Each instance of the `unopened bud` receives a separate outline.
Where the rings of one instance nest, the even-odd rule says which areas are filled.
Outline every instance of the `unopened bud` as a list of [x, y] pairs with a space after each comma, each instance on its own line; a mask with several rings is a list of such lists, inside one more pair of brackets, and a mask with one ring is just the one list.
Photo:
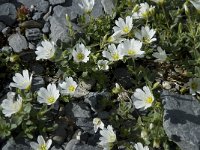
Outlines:
[[19, 55], [18, 55], [14, 54], [16, 55], [11, 55], [9, 59], [11, 61], [9, 62], [14, 62], [18, 60], [19, 60]]
[[156, 139], [153, 141], [153, 148], [160, 148], [160, 141]]

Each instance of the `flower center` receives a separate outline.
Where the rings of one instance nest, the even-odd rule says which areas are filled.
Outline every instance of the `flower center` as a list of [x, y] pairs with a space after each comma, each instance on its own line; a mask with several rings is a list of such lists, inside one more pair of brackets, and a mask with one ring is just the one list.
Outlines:
[[147, 37], [143, 37], [144, 44], [145, 43], [150, 43], [150, 39]]
[[153, 98], [152, 97], [148, 97], [146, 100], [146, 103], [151, 104], [152, 104], [153, 100]]
[[119, 60], [119, 54], [118, 53], [114, 53], [112, 56], [112, 57], [114, 61]]
[[129, 51], [128, 49], [128, 55], [135, 55], [135, 51], [130, 49]]
[[75, 91], [75, 87], [72, 85], [70, 85], [68, 89], [70, 92], [74, 92]]
[[47, 150], [46, 145], [44, 144], [40, 146], [39, 150]]
[[54, 97], [50, 97], [47, 99], [48, 103], [54, 103], [55, 102], [55, 98]]
[[25, 80], [21, 82], [20, 85], [23, 89], [28, 90], [30, 89], [30, 85], [29, 81]]
[[116, 136], [112, 134], [110, 134], [108, 141], [110, 143], [115, 142], [116, 138]]
[[83, 53], [78, 53], [77, 56], [78, 60], [83, 60], [85, 56], [84, 55]]
[[126, 25], [123, 29], [124, 34], [125, 33], [128, 33], [129, 31], [129, 27], [127, 26]]

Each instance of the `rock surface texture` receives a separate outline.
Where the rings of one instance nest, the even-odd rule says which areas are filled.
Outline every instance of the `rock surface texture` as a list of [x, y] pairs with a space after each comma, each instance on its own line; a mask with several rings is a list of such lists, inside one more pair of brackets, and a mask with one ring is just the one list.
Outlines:
[[200, 146], [200, 103], [195, 99], [192, 96], [175, 94], [165, 91], [162, 94], [164, 109], [164, 118], [163, 123], [165, 131], [169, 138], [175, 142], [181, 149], [182, 150], [199, 150]]
[[10, 3], [5, 3], [1, 5], [0, 6], [0, 21], [2, 21], [6, 24], [10, 26], [16, 21], [17, 12], [16, 9], [15, 5], [14, 5]]
[[22, 51], [23, 49], [27, 49], [28, 48], [28, 44], [24, 36], [20, 34], [16, 33], [18, 34], [14, 34], [12, 35], [8, 38], [9, 44], [13, 49], [15, 53], [16, 52], [17, 53]]

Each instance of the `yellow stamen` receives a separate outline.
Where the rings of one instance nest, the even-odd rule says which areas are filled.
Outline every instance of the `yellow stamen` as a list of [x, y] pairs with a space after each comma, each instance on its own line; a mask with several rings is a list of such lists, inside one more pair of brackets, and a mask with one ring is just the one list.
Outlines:
[[125, 33], [129, 33], [129, 27], [127, 26], [126, 25], [123, 29], [124, 34]]
[[119, 60], [119, 54], [118, 53], [114, 53], [112, 56], [113, 60], [116, 60], [114, 61]]
[[83, 60], [85, 56], [84, 55], [83, 53], [78, 53], [77, 56], [78, 60]]
[[70, 85], [68, 89], [70, 92], [74, 92], [75, 91], [75, 87], [72, 85]]
[[44, 144], [40, 146], [39, 150], [47, 150], [46, 145]]
[[133, 50], [128, 50], [128, 55], [135, 55], [135, 51]]
[[48, 103], [54, 103], [55, 102], [55, 98], [54, 97], [50, 97], [47, 99]]
[[153, 100], [153, 98], [152, 97], [148, 97], [146, 100], [146, 103], [151, 104], [152, 104]]

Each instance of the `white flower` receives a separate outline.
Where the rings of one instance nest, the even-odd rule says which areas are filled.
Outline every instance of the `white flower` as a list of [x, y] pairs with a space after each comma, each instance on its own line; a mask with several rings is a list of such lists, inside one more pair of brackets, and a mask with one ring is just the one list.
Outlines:
[[38, 136], [37, 141], [39, 143], [34, 142], [30, 142], [30, 145], [32, 149], [37, 150], [48, 150], [50, 147], [52, 143], [52, 141], [50, 138], [46, 143], [45, 141], [43, 137], [44, 136], [39, 135], [41, 136]]
[[154, 100], [154, 97], [151, 92], [149, 88], [150, 87], [145, 86], [144, 85], [143, 90], [139, 89], [139, 88], [135, 90], [135, 91], [131, 98], [133, 99], [133, 103], [136, 109], [140, 109], [141, 108], [145, 110], [146, 109], [150, 107], [151, 107], [152, 104]]
[[158, 4], [163, 4], [165, 0], [150, 0]]
[[127, 16], [125, 21], [121, 18], [119, 18], [119, 19], [115, 21], [116, 26], [113, 27], [114, 32], [118, 32], [116, 33], [120, 32], [122, 35], [127, 34], [130, 32], [133, 26], [132, 20], [133, 21], [132, 17], [128, 16]]
[[84, 45], [85, 44], [79, 43], [81, 44], [77, 44], [75, 49], [73, 50], [72, 54], [75, 62], [79, 63], [80, 62], [85, 62], [85, 63], [89, 60], [89, 56], [90, 52]]
[[149, 150], [148, 146], [143, 147], [143, 145], [142, 144], [138, 142], [138, 143], [134, 145], [135, 149], [138, 150]]
[[165, 50], [164, 51], [161, 47], [157, 47], [158, 52], [155, 52], [151, 55], [158, 59], [155, 60], [155, 62], [162, 62], [166, 61], [167, 57]]
[[45, 40], [41, 42], [41, 45], [43, 46], [39, 46], [35, 49], [38, 51], [35, 52], [37, 56], [36, 59], [36, 60], [45, 59], [50, 59], [54, 57], [55, 51], [56, 51], [54, 42], [50, 42], [50, 41]]
[[22, 99], [20, 95], [18, 95], [18, 97], [16, 101], [15, 100], [14, 102], [16, 93], [12, 92], [8, 92], [7, 95], [7, 99], [3, 100], [2, 105], [1, 103], [1, 107], [4, 109], [2, 111], [5, 116], [7, 117], [11, 117], [11, 115], [16, 113], [20, 111], [22, 107]]
[[113, 34], [106, 40], [110, 43], [120, 43], [126, 39], [121, 37], [121, 33], [119, 30], [118, 32], [114, 32], [114, 34]]
[[15, 82], [11, 82], [10, 85], [11, 87], [15, 87], [20, 89], [24, 89], [28, 90], [30, 88], [32, 81], [32, 73], [29, 77], [29, 73], [28, 70], [23, 70], [22, 73], [23, 74], [17, 73], [16, 72], [14, 77], [13, 75], [13, 81]]
[[200, 78], [191, 78], [188, 83], [188, 84], [190, 88], [190, 94], [195, 95], [196, 95], [196, 91], [198, 93], [200, 93]]
[[66, 95], [73, 95], [77, 87], [77, 83], [74, 81], [72, 77], [66, 77], [65, 80], [65, 82], [59, 83], [59, 87], [61, 88], [61, 94]]
[[132, 14], [133, 19], [146, 18], [148, 18], [151, 14], [153, 11], [155, 7], [156, 6], [149, 6], [149, 4], [145, 2], [146, 3], [140, 3], [139, 10], [137, 12], [133, 12], [133, 16]]
[[112, 44], [108, 46], [108, 50], [104, 50], [102, 53], [103, 57], [104, 57], [110, 60], [111, 61], [117, 61], [121, 59], [123, 59], [123, 55], [120, 49], [119, 48], [115, 48], [117, 47], [113, 44]]
[[97, 63], [99, 70], [108, 70], [109, 69], [108, 62], [110, 61], [104, 60], [99, 60]]
[[99, 146], [100, 144], [103, 148], [103, 150], [111, 150], [112, 147], [114, 142], [116, 141], [116, 135], [114, 131], [113, 130], [112, 126], [110, 125], [108, 125], [107, 128], [102, 129], [100, 132], [100, 133], [102, 137], [100, 137], [100, 139]]
[[45, 104], [50, 105], [56, 102], [56, 101], [59, 97], [60, 93], [59, 95], [59, 90], [57, 89], [55, 84], [49, 84], [47, 87], [47, 89], [43, 88], [43, 87], [39, 89], [40, 90], [36, 93], [38, 94], [37, 101], [40, 103], [47, 103]]
[[150, 29], [149, 26], [144, 26], [146, 27], [142, 27], [141, 30], [141, 31], [135, 33], [135, 37], [141, 41], [143, 41], [145, 43], [150, 43], [157, 40], [155, 39], [157, 38], [153, 38], [154, 34], [155, 36], [156, 31], [154, 29]]
[[101, 120], [100, 118], [94, 118], [93, 121], [95, 134], [97, 132], [98, 128], [103, 129], [104, 129], [104, 124]]
[[198, 10], [200, 10], [200, 0], [190, 0], [190, 1], [194, 7]]
[[86, 13], [91, 12], [95, 3], [95, 1], [93, 0], [81, 0], [82, 4], [78, 4], [82, 10], [84, 10]]
[[122, 51], [123, 55], [132, 57], [136, 58], [138, 57], [142, 57], [145, 52], [143, 51], [141, 51], [142, 44], [143, 43], [139, 41], [134, 39], [128, 40], [128, 39], [123, 42], [124, 43], [119, 44], [118, 48]]

